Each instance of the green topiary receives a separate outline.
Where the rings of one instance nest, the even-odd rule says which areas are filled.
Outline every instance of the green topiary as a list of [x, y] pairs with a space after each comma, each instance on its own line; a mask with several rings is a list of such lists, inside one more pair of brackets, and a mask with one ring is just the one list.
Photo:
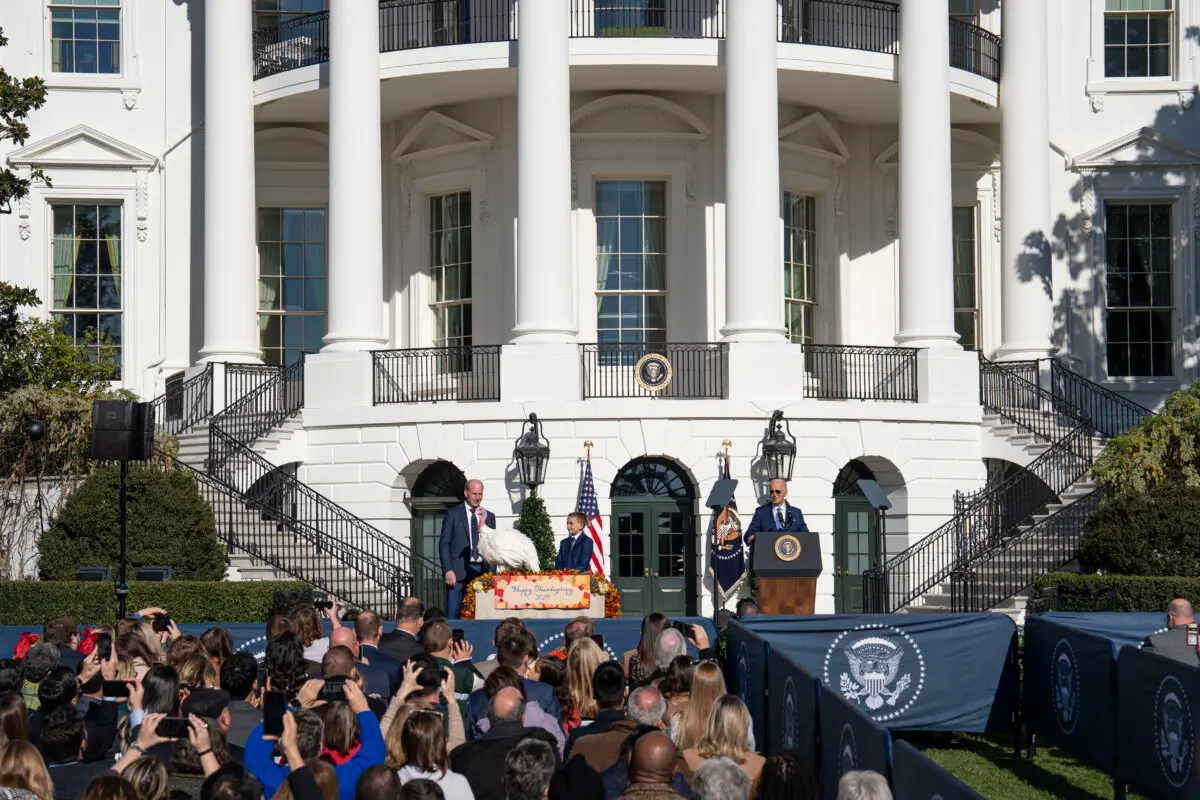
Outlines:
[[[221, 581], [226, 571], [226, 551], [216, 535], [213, 512], [201, 496], [192, 477], [186, 472], [141, 465], [130, 467], [128, 483], [128, 518], [129, 522], [128, 565], [130, 571], [140, 566], [163, 565], [172, 567], [176, 581]], [[97, 469], [69, 496], [55, 522], [39, 539], [39, 573], [43, 580], [72, 580], [78, 566], [110, 566], [116, 579], [119, 556], [119, 467], [113, 465]]]
[[1195, 522], [1200, 518], [1200, 488], [1173, 484], [1165, 484], [1146, 493], [1125, 493], [1114, 496], [1101, 505], [1087, 522], [1080, 544], [1079, 560], [1087, 570], [1109, 572], [1122, 575], [1158, 576], [1200, 576], [1200, 530]]
[[541, 569], [545, 571], [553, 570], [557, 551], [556, 542], [550, 518], [546, 511], [544, 501], [536, 495], [532, 495], [523, 501], [515, 528], [526, 535], [535, 543], [539, 558]]

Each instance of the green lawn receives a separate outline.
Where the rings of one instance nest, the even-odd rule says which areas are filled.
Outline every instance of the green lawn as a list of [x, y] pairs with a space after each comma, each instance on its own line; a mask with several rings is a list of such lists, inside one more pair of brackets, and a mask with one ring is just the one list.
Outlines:
[[[1031, 762], [1024, 757], [1016, 759], [1009, 741], [1001, 737], [987, 737], [965, 735], [956, 737], [942, 736], [933, 738], [922, 736], [905, 737], [924, 750], [927, 755], [989, 800], [1110, 800], [1114, 794], [1112, 780], [1101, 772], [1086, 766], [1057, 748], [1038, 746], [1036, 760]], [[1129, 793], [1131, 800], [1139, 795]]]

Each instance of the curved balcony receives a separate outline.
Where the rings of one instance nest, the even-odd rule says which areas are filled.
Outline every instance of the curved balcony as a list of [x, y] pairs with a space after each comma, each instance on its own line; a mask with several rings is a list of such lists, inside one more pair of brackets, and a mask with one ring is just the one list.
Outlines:
[[[512, 42], [517, 36], [516, 0], [381, 0], [379, 5], [380, 49], [384, 53], [452, 45]], [[725, 35], [725, 0], [563, 0], [571, 3], [570, 37], [580, 39], [649, 38], [670, 39], [723, 39]], [[850, 49], [889, 55], [899, 54], [900, 4], [883, 0], [783, 0], [777, 35], [781, 43]], [[254, 32], [254, 62], [255, 80], [328, 61], [328, 12], [321, 12]], [[999, 36], [958, 19], [950, 19], [950, 66], [990, 80], [999, 82], [1001, 43]]]

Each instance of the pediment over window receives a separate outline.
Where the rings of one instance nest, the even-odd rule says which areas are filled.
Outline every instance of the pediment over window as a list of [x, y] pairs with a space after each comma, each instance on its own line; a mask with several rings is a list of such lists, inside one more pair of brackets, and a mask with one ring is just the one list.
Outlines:
[[79, 125], [35, 142], [9, 154], [7, 161], [12, 167], [71, 168], [106, 168], [151, 169], [158, 163], [156, 157], [85, 125]]
[[781, 129], [779, 135], [781, 148], [787, 151], [816, 156], [840, 165], [845, 163], [849, 157], [849, 150], [828, 119], [818, 111], [806, 115]]
[[[1000, 157], [1000, 145], [992, 139], [975, 132], [961, 129], [951, 129], [951, 164], [955, 170], [972, 170], [987, 171], [999, 167]], [[895, 142], [876, 158], [876, 166], [882, 171], [890, 173], [897, 171], [899, 160], [899, 142]]]
[[678, 104], [653, 95], [631, 93], [607, 96], [590, 102], [575, 110], [571, 118], [572, 138], [576, 141], [630, 141], [700, 142], [712, 132], [699, 117]]
[[327, 165], [329, 157], [328, 136], [320, 132], [300, 127], [282, 126], [259, 131], [255, 133], [255, 146], [256, 160], [260, 163], [286, 163]]
[[1072, 168], [1086, 168], [1183, 165], [1194, 166], [1200, 163], [1200, 152], [1166, 135], [1149, 128], [1140, 128], [1075, 157], [1071, 162]]
[[390, 157], [395, 161], [403, 162], [462, 153], [486, 151], [492, 147], [495, 141], [494, 136], [436, 111], [430, 111], [405, 135]]

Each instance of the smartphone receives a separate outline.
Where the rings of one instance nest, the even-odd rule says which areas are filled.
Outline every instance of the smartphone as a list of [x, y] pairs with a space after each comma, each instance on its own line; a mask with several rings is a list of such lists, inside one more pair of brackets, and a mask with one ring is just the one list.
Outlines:
[[97, 646], [98, 656], [101, 661], [110, 660], [112, 653], [112, 635], [109, 633], [99, 633], [97, 639]]
[[189, 718], [183, 717], [165, 717], [159, 723], [157, 727], [157, 732], [159, 736], [171, 739], [188, 739], [190, 728]]
[[263, 735], [281, 737], [283, 733], [283, 718], [287, 709], [287, 697], [285, 693], [276, 691], [265, 691], [263, 695], [262, 705], [263, 709]]
[[602, 650], [605, 648], [605, 644], [603, 635], [598, 634], [594, 634], [590, 637]]
[[325, 600], [323, 601], [314, 601], [314, 607], [319, 610], [331, 610], [333, 605], [332, 601]]
[[152, 630], [156, 633], [169, 632], [171, 619], [168, 614], [157, 614], [152, 625]]
[[114, 681], [105, 680], [102, 684], [102, 691], [101, 696], [107, 698], [128, 698], [130, 693], [130, 688], [127, 682], [114, 680]]
[[452, 635], [453, 641], [458, 644], [465, 642], [465, 629], [452, 629]]
[[318, 698], [327, 702], [345, 702], [345, 677], [327, 678]]
[[692, 640], [694, 639], [694, 626], [681, 621], [675, 620], [670, 623], [672, 628], [674, 628], [683, 634], [687, 639]]
[[1196, 622], [1187, 623], [1187, 632], [1186, 636], [1187, 646], [1192, 647], [1196, 647], [1200, 646], [1200, 635], [1198, 635], [1198, 626]]

